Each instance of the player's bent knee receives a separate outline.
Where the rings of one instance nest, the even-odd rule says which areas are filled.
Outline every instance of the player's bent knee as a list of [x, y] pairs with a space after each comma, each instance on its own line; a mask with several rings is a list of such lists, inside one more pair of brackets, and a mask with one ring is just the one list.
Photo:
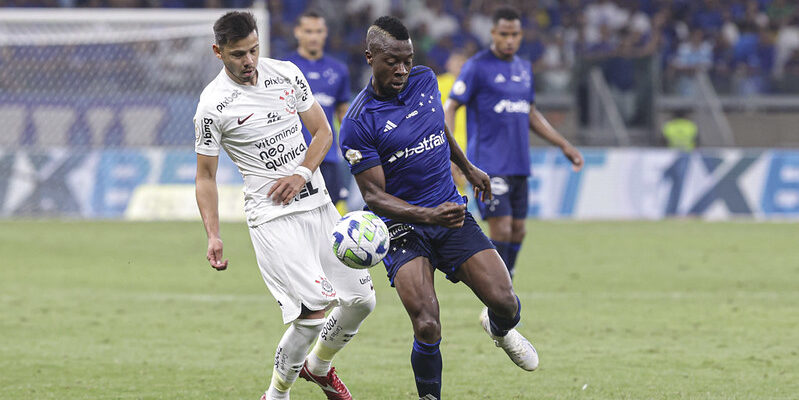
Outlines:
[[376, 297], [373, 293], [372, 295], [365, 298], [358, 298], [353, 301], [347, 308], [351, 310], [351, 312], [361, 315], [365, 318], [375, 309], [376, 305]]
[[515, 294], [511, 291], [508, 291], [496, 297], [496, 301], [488, 305], [492, 312], [499, 316], [506, 318], [513, 318], [516, 314], [518, 310], [518, 305]]
[[441, 327], [439, 321], [432, 318], [418, 318], [413, 321], [414, 333], [416, 338], [426, 343], [433, 343], [439, 340], [440, 338]]

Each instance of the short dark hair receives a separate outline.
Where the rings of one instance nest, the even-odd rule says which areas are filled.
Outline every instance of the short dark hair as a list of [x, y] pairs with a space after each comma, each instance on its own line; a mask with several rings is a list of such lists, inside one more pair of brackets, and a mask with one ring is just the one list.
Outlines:
[[253, 14], [249, 12], [232, 11], [225, 14], [216, 21], [213, 27], [216, 44], [220, 47], [242, 39], [250, 35], [253, 31], [258, 32], [256, 22]]
[[307, 10], [300, 14], [297, 18], [295, 22], [295, 25], [300, 25], [302, 18], [318, 18], [325, 19], [323, 15], [317, 11], [313, 9], [307, 9]]
[[397, 40], [406, 40], [410, 39], [410, 36], [408, 30], [402, 22], [398, 18], [391, 16], [383, 16], [376, 19], [372, 25], [377, 27], [384, 31]]
[[492, 16], [492, 21], [495, 26], [498, 23], [500, 19], [509, 20], [507, 21], [520, 20], [521, 22], [521, 16], [517, 10], [509, 6], [501, 6], [495, 10]]

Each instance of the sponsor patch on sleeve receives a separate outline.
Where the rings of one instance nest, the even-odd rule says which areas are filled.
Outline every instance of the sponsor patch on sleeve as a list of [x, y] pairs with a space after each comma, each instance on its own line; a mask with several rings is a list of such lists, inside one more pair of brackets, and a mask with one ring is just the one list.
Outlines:
[[353, 149], [348, 149], [345, 154], [345, 158], [346, 158], [350, 165], [355, 165], [359, 163], [361, 161], [363, 157], [360, 151]]

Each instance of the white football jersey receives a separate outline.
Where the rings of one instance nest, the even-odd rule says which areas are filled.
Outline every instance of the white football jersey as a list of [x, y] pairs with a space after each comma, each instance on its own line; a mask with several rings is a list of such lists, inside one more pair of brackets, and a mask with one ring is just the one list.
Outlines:
[[195, 146], [196, 153], [208, 156], [218, 156], [221, 146], [238, 168], [244, 179], [245, 211], [249, 226], [255, 226], [280, 216], [300, 211], [311, 210], [331, 201], [318, 167], [311, 179], [290, 204], [285, 206], [274, 202], [266, 195], [277, 179], [291, 175], [304, 160], [307, 149], [298, 112], [308, 111], [315, 102], [306, 78], [292, 62], [261, 58], [257, 67], [257, 84], [253, 86], [241, 85], [233, 81], [226, 73], [224, 67], [220, 73], [202, 92], [194, 120], [196, 141]]

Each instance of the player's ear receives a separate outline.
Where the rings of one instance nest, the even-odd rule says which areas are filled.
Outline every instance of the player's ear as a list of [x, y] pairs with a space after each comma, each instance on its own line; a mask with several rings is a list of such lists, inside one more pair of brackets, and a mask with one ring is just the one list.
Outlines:
[[222, 58], [221, 49], [217, 44], [213, 44], [212, 47], [214, 53], [217, 58], [221, 60]]
[[372, 66], [372, 62], [373, 56], [369, 49], [366, 49], [365, 51], [365, 55], [368, 65]]

